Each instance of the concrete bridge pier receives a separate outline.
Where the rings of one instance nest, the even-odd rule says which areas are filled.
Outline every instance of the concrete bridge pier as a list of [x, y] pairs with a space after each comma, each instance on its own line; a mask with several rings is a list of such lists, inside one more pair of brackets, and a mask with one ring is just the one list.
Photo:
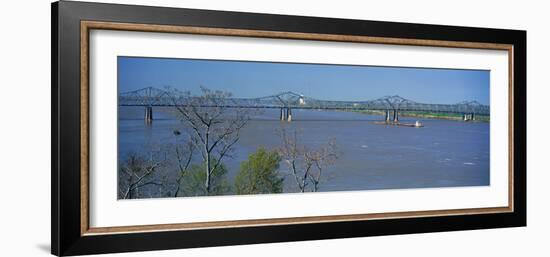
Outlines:
[[153, 114], [152, 107], [150, 106], [146, 107], [145, 108], [145, 116], [144, 118], [146, 123], [151, 123], [153, 119]]
[[466, 113], [464, 114], [463, 115], [463, 120], [466, 121], [470, 121], [470, 120], [474, 121], [476, 120], [475, 113]]
[[393, 112], [393, 121], [394, 123], [398, 123], [399, 121], [399, 116], [398, 111], [396, 108]]
[[286, 121], [290, 122], [292, 120], [292, 116], [291, 109], [292, 108], [286, 107], [280, 109], [280, 120], [282, 121]]
[[287, 120], [288, 122], [292, 121], [292, 115], [291, 108], [288, 108], [287, 111]]
[[286, 121], [292, 121], [292, 109], [288, 108], [288, 113], [286, 119]]
[[385, 121], [386, 123], [390, 123], [391, 121], [390, 114], [390, 110], [386, 110], [385, 113]]

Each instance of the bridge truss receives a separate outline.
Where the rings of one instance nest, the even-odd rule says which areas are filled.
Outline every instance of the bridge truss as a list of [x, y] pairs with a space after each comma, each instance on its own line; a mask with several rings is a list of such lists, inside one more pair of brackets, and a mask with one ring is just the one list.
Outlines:
[[[368, 110], [391, 111], [410, 111], [431, 112], [488, 115], [491, 113], [488, 105], [483, 105], [476, 101], [465, 101], [453, 104], [441, 104], [419, 103], [396, 95], [383, 97], [378, 99], [363, 101], [340, 101], [322, 100], [308, 97], [292, 92], [284, 92], [279, 94], [256, 98], [226, 98], [216, 102], [216, 107], [239, 108], [275, 108], [298, 109], [321, 109], [344, 110]], [[149, 87], [137, 90], [121, 93], [119, 95], [119, 106], [142, 106], [146, 107], [161, 106], [174, 106], [175, 103], [184, 104], [187, 102], [197, 102], [191, 100], [192, 96], [181, 94], [170, 93], [164, 90]], [[206, 104], [203, 106], [207, 107], [210, 105]]]

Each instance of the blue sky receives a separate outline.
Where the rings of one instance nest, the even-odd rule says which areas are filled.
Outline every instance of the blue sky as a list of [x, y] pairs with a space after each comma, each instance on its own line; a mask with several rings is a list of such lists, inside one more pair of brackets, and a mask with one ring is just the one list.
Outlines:
[[310, 97], [325, 100], [370, 100], [389, 95], [398, 95], [414, 101], [426, 103], [455, 103], [466, 100], [475, 100], [483, 104], [489, 104], [489, 71], [390, 67], [280, 63], [235, 61], [177, 59], [130, 57], [118, 57], [118, 82], [119, 92], [129, 91], [151, 86], [161, 88], [168, 86], [182, 90], [188, 90], [195, 94], [199, 93], [201, 85], [208, 88], [229, 91], [236, 97], [249, 98], [271, 95], [285, 91], [292, 91]]

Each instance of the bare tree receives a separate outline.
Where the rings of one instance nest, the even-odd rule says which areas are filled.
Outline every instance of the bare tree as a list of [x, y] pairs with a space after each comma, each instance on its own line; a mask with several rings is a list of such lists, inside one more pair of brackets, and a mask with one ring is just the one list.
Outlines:
[[180, 191], [181, 185], [183, 178], [187, 175], [191, 161], [192, 161], [194, 150], [195, 152], [195, 146], [194, 142], [190, 139], [180, 146], [178, 139], [182, 133], [178, 130], [174, 130], [175, 140], [175, 147], [174, 145], [176, 159], [177, 163], [177, 167], [179, 172], [176, 181], [176, 187], [173, 197], [177, 197]]
[[[318, 190], [323, 170], [334, 163], [338, 157], [335, 140], [331, 139], [327, 144], [322, 146], [318, 149], [308, 149], [307, 147], [298, 145], [298, 133], [295, 129], [290, 136], [285, 127], [281, 128], [282, 146], [279, 150], [279, 153], [286, 164], [289, 171], [293, 176], [299, 191], [304, 193], [309, 187], [312, 192], [316, 192]], [[312, 186], [309, 185], [311, 181]]]
[[[338, 157], [335, 139], [331, 139], [327, 144], [322, 146], [318, 150], [305, 151], [304, 155], [305, 157], [308, 168], [308, 177], [313, 184], [312, 192], [318, 192], [319, 185], [323, 170], [327, 167], [333, 165], [336, 161]], [[308, 166], [314, 166], [312, 168]]]
[[281, 156], [288, 168], [290, 172], [293, 176], [300, 192], [304, 192], [307, 185], [307, 169], [304, 169], [304, 174], [301, 176], [300, 174], [302, 169], [301, 164], [303, 159], [302, 158], [303, 149], [299, 149], [297, 142], [297, 130], [293, 131], [293, 135], [289, 135], [284, 127], [281, 129], [282, 147], [278, 150]]
[[231, 93], [222, 91], [208, 89], [201, 86], [202, 95], [193, 97], [189, 91], [185, 92], [172, 91], [173, 101], [178, 113], [181, 117], [182, 121], [186, 123], [192, 132], [192, 141], [200, 151], [204, 162], [206, 178], [204, 184], [208, 195], [211, 191], [211, 178], [212, 174], [222, 162], [223, 158], [228, 156], [239, 139], [239, 131], [246, 125], [249, 120], [250, 110], [243, 108], [226, 108], [231, 101]]
[[159, 171], [160, 166], [161, 168], [162, 161], [158, 160], [151, 154], [149, 158], [145, 158], [135, 153], [131, 153], [125, 161], [125, 162], [120, 165], [119, 170], [119, 199], [131, 199], [140, 197], [139, 189], [148, 186], [154, 185], [162, 188], [163, 184], [162, 182], [158, 182], [158, 180], [155, 176]]

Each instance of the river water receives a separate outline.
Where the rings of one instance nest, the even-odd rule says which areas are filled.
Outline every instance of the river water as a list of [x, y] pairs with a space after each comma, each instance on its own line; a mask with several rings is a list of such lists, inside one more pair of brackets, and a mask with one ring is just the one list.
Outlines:
[[[325, 170], [318, 191], [359, 190], [415, 188], [489, 185], [489, 123], [453, 121], [449, 120], [412, 118], [400, 117], [401, 122], [412, 123], [418, 120], [425, 126], [420, 128], [380, 125], [372, 122], [381, 121], [384, 117], [351, 112], [311, 110], [292, 110], [292, 122], [280, 122], [278, 109], [268, 109], [257, 115], [242, 129], [240, 138], [231, 157], [223, 162], [228, 167], [228, 180], [233, 181], [241, 163], [261, 145], [271, 150], [281, 146], [280, 128], [284, 125], [288, 131], [298, 131], [299, 144], [314, 148], [326, 143], [334, 137], [340, 154], [336, 163]], [[154, 121], [149, 126], [143, 121], [144, 107], [119, 107], [119, 124], [118, 145], [119, 161], [130, 152], [146, 153], [152, 149], [157, 149], [161, 145], [173, 143], [175, 138], [172, 132], [176, 129], [181, 129], [183, 125], [172, 112], [170, 108], [154, 107]], [[281, 163], [281, 173], [285, 178], [284, 192], [296, 192], [297, 188], [293, 178], [285, 170], [285, 165]]]

